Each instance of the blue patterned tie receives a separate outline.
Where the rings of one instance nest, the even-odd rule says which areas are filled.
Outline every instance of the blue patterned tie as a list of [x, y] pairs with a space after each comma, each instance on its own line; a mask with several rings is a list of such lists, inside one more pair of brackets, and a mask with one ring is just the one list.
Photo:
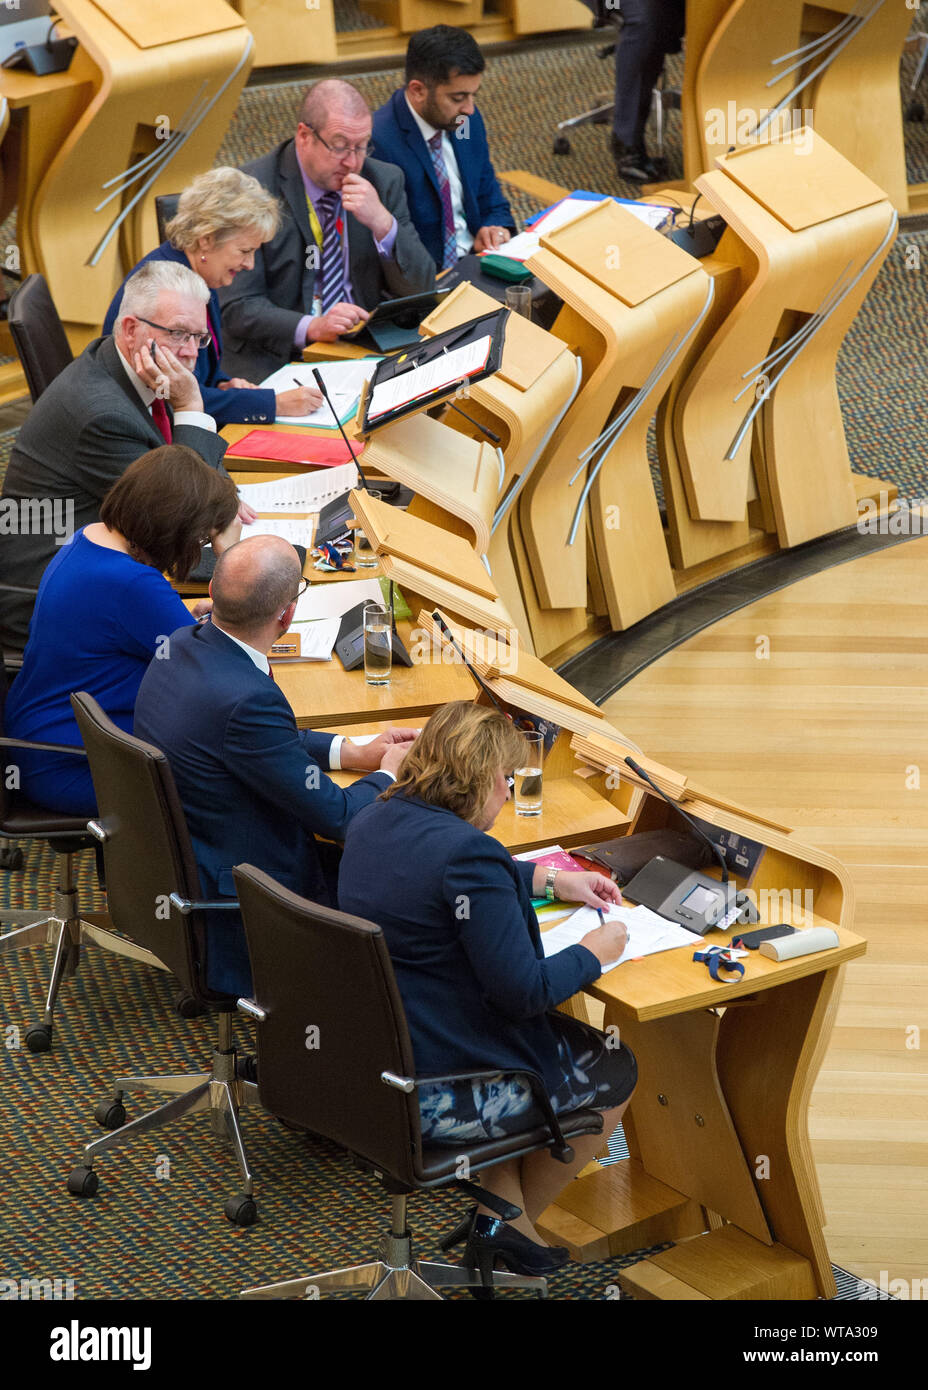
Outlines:
[[319, 210], [323, 234], [322, 259], [322, 314], [327, 313], [335, 304], [345, 300], [345, 280], [343, 250], [337, 226], [340, 209], [340, 193], [327, 191], [319, 200]]
[[443, 216], [443, 260], [442, 269], [449, 269], [457, 264], [457, 246], [454, 213], [453, 209], [450, 183], [442, 151], [442, 132], [439, 131], [427, 141], [438, 182], [441, 197]]

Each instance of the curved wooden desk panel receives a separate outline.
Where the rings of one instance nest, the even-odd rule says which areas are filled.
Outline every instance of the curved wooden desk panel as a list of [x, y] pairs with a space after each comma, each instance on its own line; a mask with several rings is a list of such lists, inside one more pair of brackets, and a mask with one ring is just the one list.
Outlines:
[[[168, 18], [155, 7], [147, 23], [153, 32], [142, 48], [92, 0], [62, 0], [56, 9], [81, 42], [74, 61], [75, 75], [92, 83], [93, 97], [59, 143], [29, 206], [21, 207], [20, 224], [36, 269], [44, 273], [61, 317], [77, 337], [94, 336], [121, 274], [119, 255], [121, 236], [130, 265], [157, 243], [153, 196], [178, 191], [197, 173], [209, 167], [224, 134], [249, 71], [253, 53], [251, 34], [221, 0], [209, 0], [197, 7], [198, 28], [207, 27], [211, 12], [225, 27], [231, 14], [235, 25], [171, 42]], [[152, 155], [153, 159], [126, 181], [124, 173]], [[120, 223], [121, 214], [137, 194], [143, 195]]]

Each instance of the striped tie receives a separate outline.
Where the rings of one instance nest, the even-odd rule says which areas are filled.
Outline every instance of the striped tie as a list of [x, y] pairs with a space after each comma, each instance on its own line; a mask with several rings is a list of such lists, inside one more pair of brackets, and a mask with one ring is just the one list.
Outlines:
[[452, 202], [450, 183], [442, 151], [442, 132], [438, 131], [427, 140], [440, 191], [443, 216], [443, 260], [442, 269], [447, 269], [456, 265], [458, 259], [454, 212]]
[[318, 208], [323, 234], [322, 259], [322, 314], [327, 313], [335, 304], [346, 300], [343, 250], [338, 229], [338, 222], [340, 206], [340, 194], [334, 191], [325, 193], [320, 199]]

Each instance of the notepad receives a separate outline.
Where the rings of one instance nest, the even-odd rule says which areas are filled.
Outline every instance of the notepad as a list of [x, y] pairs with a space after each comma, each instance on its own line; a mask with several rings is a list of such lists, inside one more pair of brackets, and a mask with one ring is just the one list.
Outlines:
[[260, 518], [253, 523], [242, 526], [241, 539], [270, 535], [280, 537], [293, 545], [299, 545], [308, 550], [312, 548], [315, 521], [310, 517], [298, 519], [270, 519]]
[[[605, 921], [617, 920], [624, 923], [628, 931], [628, 939], [625, 950], [620, 959], [602, 968], [604, 973], [629, 960], [684, 946], [692, 948], [698, 938], [692, 933], [645, 907], [641, 905], [634, 907], [612, 907], [604, 912]], [[542, 934], [542, 945], [545, 957], [549, 957], [570, 946], [579, 943], [585, 935], [600, 925], [599, 913], [593, 908], [581, 907], [568, 918]]]
[[[319, 371], [341, 424], [346, 423], [356, 412], [363, 388], [372, 375], [381, 358], [377, 355], [363, 358], [320, 363], [291, 363], [278, 370], [261, 383], [262, 387], [280, 393], [293, 389], [296, 384], [315, 387], [313, 368]], [[277, 423], [288, 426], [306, 426], [337, 430], [338, 426], [326, 401], [317, 410], [306, 416], [277, 416]]]
[[341, 622], [339, 616], [315, 621], [296, 623], [271, 647], [271, 658], [276, 661], [330, 661]]
[[266, 482], [240, 485], [238, 491], [239, 499], [260, 513], [318, 513], [326, 503], [358, 486], [358, 475], [356, 465], [350, 463], [320, 472], [290, 476]]

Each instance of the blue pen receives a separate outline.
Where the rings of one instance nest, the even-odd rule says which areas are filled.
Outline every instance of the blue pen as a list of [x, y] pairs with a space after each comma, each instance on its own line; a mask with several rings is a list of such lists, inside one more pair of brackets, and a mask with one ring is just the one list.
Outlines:
[[604, 925], [605, 920], [604, 911], [605, 910], [597, 908], [596, 911], [599, 917], [601, 925]]

